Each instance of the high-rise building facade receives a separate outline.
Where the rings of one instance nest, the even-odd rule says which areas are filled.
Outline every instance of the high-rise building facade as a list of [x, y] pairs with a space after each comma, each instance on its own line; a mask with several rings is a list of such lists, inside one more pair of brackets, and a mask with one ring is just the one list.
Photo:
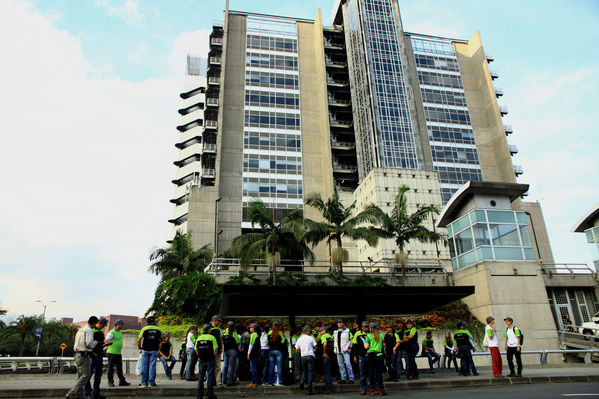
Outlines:
[[[372, 202], [389, 211], [400, 184], [411, 186], [410, 208], [433, 204], [441, 208], [462, 185], [469, 181], [515, 182], [522, 169], [512, 164], [511, 155], [517, 150], [506, 142], [512, 128], [503, 124], [502, 117], [507, 111], [496, 100], [503, 93], [492, 84], [497, 75], [487, 67], [492, 57], [485, 53], [478, 32], [469, 41], [404, 32], [397, 0], [343, 0], [331, 26], [323, 26], [320, 12], [311, 20], [226, 10], [224, 23], [215, 25], [211, 34], [206, 76], [185, 89], [178, 157], [173, 230], [191, 231], [195, 245], [213, 244], [218, 255], [228, 249], [233, 238], [252, 228], [248, 219], [248, 204], [256, 198], [265, 202], [277, 221], [292, 209], [303, 208], [306, 217], [317, 218], [315, 211], [305, 206], [305, 195], [316, 191], [326, 198], [337, 188], [345, 202], [357, 201], [360, 207]], [[364, 243], [344, 243], [353, 260], [392, 258], [396, 249], [392, 241], [383, 241], [372, 249]], [[411, 259], [427, 261], [450, 257], [447, 247], [419, 243], [409, 245]], [[549, 244], [540, 248], [544, 259], [552, 259]], [[316, 256], [326, 260], [328, 253], [321, 247]], [[541, 217], [539, 207], [527, 207], [537, 217]]]

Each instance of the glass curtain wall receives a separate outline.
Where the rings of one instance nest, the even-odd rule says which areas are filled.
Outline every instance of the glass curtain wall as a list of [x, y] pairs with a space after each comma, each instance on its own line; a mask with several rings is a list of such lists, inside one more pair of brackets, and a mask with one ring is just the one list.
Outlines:
[[418, 75], [420, 91], [422, 96], [427, 128], [430, 144], [434, 169], [438, 172], [443, 202], [446, 203], [457, 190], [465, 183], [469, 181], [482, 181], [482, 175], [476, 146], [457, 59], [451, 40], [435, 39], [413, 35], [411, 39]]
[[585, 230], [585, 232], [591, 253], [592, 258], [595, 270], [595, 271], [599, 270], [599, 226]]
[[248, 205], [253, 200], [260, 199], [271, 209], [273, 218], [278, 222], [293, 209], [303, 207], [301, 138], [297, 30], [295, 21], [283, 18], [248, 15], [247, 22], [244, 143], [243, 158], [243, 203], [242, 228], [251, 228], [248, 216]]
[[484, 260], [535, 260], [527, 225], [526, 214], [520, 211], [496, 210], [474, 210], [458, 219], [447, 226], [450, 254], [454, 270], [458, 270]]

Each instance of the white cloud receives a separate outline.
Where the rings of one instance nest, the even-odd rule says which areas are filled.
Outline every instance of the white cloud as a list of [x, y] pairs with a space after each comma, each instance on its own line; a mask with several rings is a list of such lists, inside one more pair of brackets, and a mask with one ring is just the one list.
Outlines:
[[3, 187], [0, 218], [0, 300], [11, 313], [40, 312], [36, 299], [57, 301], [49, 310], [51, 316], [73, 316], [83, 319], [91, 314], [115, 312], [141, 314], [151, 302], [157, 279], [147, 274], [149, 248], [164, 244], [167, 237], [173, 167], [177, 98], [180, 80], [176, 78], [152, 79], [140, 82], [96, 78], [92, 68], [82, 55], [78, 39], [55, 26], [52, 19], [40, 14], [29, 3], [6, 1], [0, 4], [0, 42], [6, 62], [0, 63], [1, 106], [4, 115], [0, 120], [0, 165]]
[[209, 39], [210, 31], [203, 29], [202, 30], [192, 31], [182, 33], [176, 37], [171, 53], [169, 55], [168, 60], [174, 74], [183, 74], [185, 70], [186, 57], [188, 54], [201, 57], [202, 58], [207, 58], [209, 47]]
[[146, 15], [139, 10], [139, 5], [137, 0], [127, 0], [123, 1], [107, 0], [94, 0], [94, 6], [102, 9], [109, 15], [118, 17], [130, 25], [138, 23], [145, 19]]

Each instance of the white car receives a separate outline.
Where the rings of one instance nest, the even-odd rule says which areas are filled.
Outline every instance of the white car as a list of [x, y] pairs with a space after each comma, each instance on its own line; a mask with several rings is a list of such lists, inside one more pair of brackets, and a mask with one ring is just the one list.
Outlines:
[[580, 331], [582, 334], [589, 335], [599, 335], [599, 312], [597, 312], [592, 319], [592, 321], [583, 323], [580, 327]]

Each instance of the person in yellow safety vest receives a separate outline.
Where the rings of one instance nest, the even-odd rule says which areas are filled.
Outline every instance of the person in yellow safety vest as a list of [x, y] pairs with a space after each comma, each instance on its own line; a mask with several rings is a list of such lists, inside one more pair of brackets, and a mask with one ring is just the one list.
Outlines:
[[122, 361], [122, 357], [123, 335], [121, 331], [123, 329], [124, 323], [123, 319], [118, 319], [115, 323], [114, 328], [108, 332], [104, 343], [109, 345], [106, 350], [108, 361], [107, 373], [108, 385], [110, 387], [114, 387], [114, 369], [116, 368], [117, 375], [119, 380], [119, 386], [128, 386], [131, 384], [126, 381], [124, 374], [123, 376]]

